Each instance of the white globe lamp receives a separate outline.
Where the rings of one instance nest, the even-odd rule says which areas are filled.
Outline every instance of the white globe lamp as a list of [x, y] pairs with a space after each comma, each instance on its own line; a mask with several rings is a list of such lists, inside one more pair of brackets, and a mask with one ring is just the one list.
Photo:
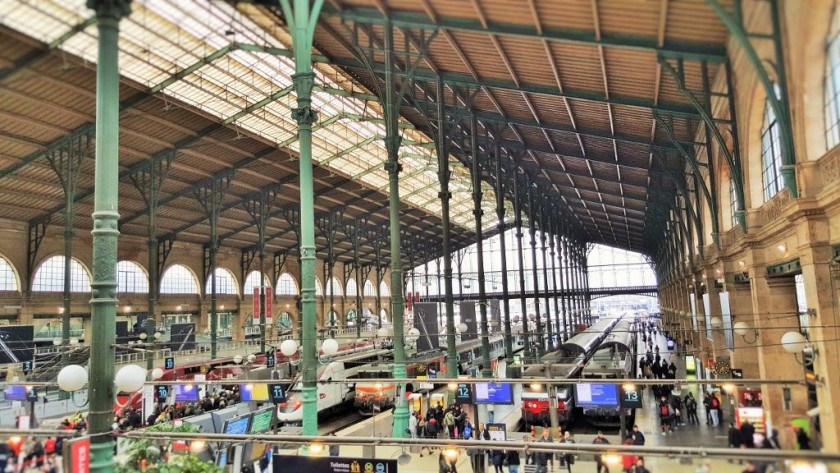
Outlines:
[[281, 353], [286, 357], [290, 357], [294, 355], [298, 350], [298, 345], [295, 340], [287, 339], [282, 342], [280, 348]]
[[68, 365], [61, 369], [58, 375], [57, 380], [60, 389], [67, 392], [74, 392], [83, 388], [88, 380], [88, 374], [86, 369], [79, 365]]
[[377, 337], [382, 338], [386, 338], [390, 336], [390, 331], [387, 327], [383, 327], [378, 329], [377, 333]]
[[256, 355], [252, 354], [249, 354], [247, 357], [248, 364], [249, 363], [254, 363], [254, 362], [256, 359]]
[[715, 316], [710, 319], [710, 324], [713, 329], [718, 329], [722, 327], [723, 323], [722, 319], [719, 317]]
[[145, 382], [147, 373], [147, 370], [137, 365], [130, 364], [123, 367], [117, 372], [114, 381], [117, 388], [118, 392], [131, 393], [139, 391], [143, 386]]
[[151, 372], [151, 377], [153, 380], [157, 380], [163, 377], [164, 373], [164, 371], [160, 368], [154, 368]]
[[737, 322], [733, 325], [733, 329], [736, 334], [740, 336], [746, 336], [749, 332], [749, 326], [747, 322]]
[[416, 328], [412, 327], [412, 328], [408, 330], [407, 336], [406, 339], [411, 342], [412, 342], [416, 341], [419, 337], [420, 335], [420, 331]]
[[464, 323], [460, 323], [457, 327], [458, 331], [463, 334], [464, 332], [465, 334], [468, 329], [467, 325]]
[[339, 346], [338, 342], [332, 338], [328, 338], [322, 342], [321, 350], [325, 356], [330, 356], [334, 355], [338, 352]]
[[786, 333], [782, 336], [781, 343], [784, 350], [790, 353], [800, 353], [804, 351], [808, 345], [808, 340], [799, 332], [795, 331], [791, 331]]
[[239, 364], [241, 364], [243, 360], [243, 358], [242, 356], [237, 354], [233, 358], [233, 362], [238, 365]]

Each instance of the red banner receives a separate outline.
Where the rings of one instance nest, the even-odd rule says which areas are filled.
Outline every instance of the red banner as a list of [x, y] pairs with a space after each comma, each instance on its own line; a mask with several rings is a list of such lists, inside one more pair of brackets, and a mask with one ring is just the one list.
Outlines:
[[271, 323], [272, 319], [273, 311], [273, 293], [271, 287], [265, 287], [266, 315], [267, 323]]
[[256, 325], [258, 324], [260, 316], [260, 287], [254, 287], [253, 292], [253, 319]]
[[407, 307], [408, 310], [412, 310], [413, 304], [413, 294], [412, 292], [408, 292], [406, 295], [406, 299]]

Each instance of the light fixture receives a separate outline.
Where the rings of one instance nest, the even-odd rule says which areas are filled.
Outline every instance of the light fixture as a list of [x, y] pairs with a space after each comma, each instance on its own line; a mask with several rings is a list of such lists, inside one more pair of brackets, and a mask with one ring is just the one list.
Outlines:
[[309, 445], [309, 449], [310, 453], [320, 453], [324, 451], [324, 445], [320, 443], [316, 442], [314, 442]]
[[457, 389], [457, 384], [455, 383], [449, 383], [447, 387], [448, 387], [449, 390], [454, 391]]
[[53, 344], [54, 346], [58, 346], [62, 344], [62, 340], [57, 338], [53, 340]]
[[176, 311], [182, 311], [182, 307], [183, 306], [180, 305], [176, 306]]
[[380, 338], [389, 338], [391, 335], [391, 330], [386, 327], [382, 327], [377, 330], [377, 337]]
[[58, 309], [58, 313], [60, 314], [64, 314], [65, 310], [64, 307], [59, 307]]
[[450, 460], [450, 461], [455, 459], [459, 456], [459, 452], [457, 448], [451, 447], [447, 447], [443, 452], [445, 457]]
[[141, 341], [145, 341], [148, 337], [148, 334], [145, 332], [141, 332], [138, 336], [138, 337]]
[[408, 343], [413, 343], [415, 342], [419, 339], [420, 333], [419, 329], [413, 327], [409, 329], [405, 338]]
[[747, 336], [750, 332], [750, 328], [748, 322], [736, 322], [733, 326], [733, 331], [738, 335], [742, 337], [746, 344], [753, 344], [757, 341], [758, 333], [758, 329], [753, 329], [753, 337], [751, 341], [747, 340]]
[[717, 316], [713, 316], [715, 317], [711, 317], [710, 322], [711, 328], [714, 329], [718, 329], [722, 327], [723, 323], [722, 319]]
[[118, 392], [129, 393], [133, 393], [139, 391], [143, 386], [145, 382], [147, 374], [147, 370], [137, 365], [130, 364], [122, 367], [115, 375], [114, 382], [117, 388]]
[[460, 323], [457, 327], [457, 329], [460, 333], [464, 334], [468, 330], [468, 326], [464, 323]]
[[777, 249], [782, 253], [785, 253], [787, 249], [786, 244], [784, 243], [779, 243], [781, 244], [777, 245]]
[[205, 442], [201, 440], [195, 440], [190, 443], [190, 451], [195, 454], [200, 453], [205, 447]]
[[124, 312], [127, 313], [131, 313], [132, 309], [131, 306], [125, 306], [124, 308]]
[[614, 466], [618, 465], [622, 463], [622, 457], [616, 453], [610, 452], [602, 455], [601, 458], [602, 462], [607, 465]]
[[531, 382], [530, 387], [533, 391], [540, 391], [542, 386], [541, 384], [537, 383], [532, 383]]
[[623, 385], [623, 388], [625, 392], [632, 392], [636, 390], [636, 386], [634, 384], [630, 383], [627, 383]]
[[225, 305], [220, 305], [220, 310], [225, 310]]
[[746, 264], [745, 261], [741, 260], [738, 263], [738, 265], [742, 268], [744, 268]]
[[[793, 353], [797, 362], [801, 365], [806, 365], [813, 362], [813, 358], [818, 354], [816, 347], [808, 340], [806, 336], [799, 332], [795, 331], [786, 332], [782, 337], [781, 344], [784, 350], [790, 353]], [[802, 359], [799, 358], [799, 354], [802, 354]]]
[[282, 342], [280, 348], [281, 353], [288, 358], [291, 358], [298, 350], [298, 344], [295, 340], [287, 339]]
[[411, 455], [407, 451], [403, 450], [400, 454], [397, 459], [399, 465], [406, 465], [410, 463], [411, 459]]
[[57, 380], [60, 389], [67, 392], [73, 392], [78, 391], [86, 385], [88, 380], [88, 374], [86, 369], [82, 366], [73, 364], [74, 365], [68, 365], [61, 369], [58, 375]]
[[329, 357], [334, 355], [338, 352], [339, 346], [338, 342], [332, 338], [328, 338], [322, 342], [321, 351], [325, 356]]
[[726, 383], [722, 385], [722, 389], [728, 394], [731, 394], [735, 389], [735, 385], [731, 383]]
[[75, 338], [71, 338], [69, 341], [69, 343], [71, 346], [75, 346], [79, 344], [79, 340]]
[[238, 365], [242, 363], [243, 359], [244, 358], [240, 355], [238, 354], [233, 357], [233, 362]]
[[250, 363], [254, 363], [254, 362], [256, 359], [256, 355], [252, 354], [249, 354], [247, 357], [247, 362]]
[[154, 368], [151, 372], [151, 379], [153, 380], [157, 380], [163, 377], [164, 373], [164, 371], [160, 368]]

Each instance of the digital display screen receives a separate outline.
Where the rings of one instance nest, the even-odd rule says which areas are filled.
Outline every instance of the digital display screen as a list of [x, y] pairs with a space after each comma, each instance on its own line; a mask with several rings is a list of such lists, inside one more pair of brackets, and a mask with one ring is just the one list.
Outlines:
[[576, 398], [578, 406], [601, 406], [618, 407], [619, 403], [618, 390], [616, 385], [612, 384], [581, 383], [575, 385]]
[[267, 402], [269, 398], [268, 384], [242, 384], [240, 387], [241, 401], [246, 402]]
[[506, 383], [477, 383], [475, 386], [474, 399], [477, 404], [514, 404], [511, 385]]
[[227, 463], [228, 450], [225, 448], [220, 450], [216, 453], [217, 459], [217, 465], [223, 468], [227, 465], [228, 461]]
[[255, 412], [252, 417], [249, 433], [262, 433], [270, 430], [274, 415], [275, 407], [270, 408]]
[[224, 434], [247, 434], [250, 420], [250, 415], [233, 418], [227, 421], [224, 428]]
[[176, 402], [197, 402], [199, 399], [199, 391], [197, 387], [193, 385], [173, 385], [174, 398]]
[[5, 400], [10, 401], [25, 401], [26, 399], [27, 391], [26, 386], [18, 385], [13, 386], [8, 386], [4, 388], [4, 394]]

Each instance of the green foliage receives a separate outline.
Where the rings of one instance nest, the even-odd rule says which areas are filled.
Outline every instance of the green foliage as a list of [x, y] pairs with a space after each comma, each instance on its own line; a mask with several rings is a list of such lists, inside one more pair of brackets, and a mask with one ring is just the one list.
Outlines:
[[[193, 455], [167, 455], [171, 441], [166, 441], [125, 439], [123, 441], [128, 443], [128, 458], [124, 465], [120, 465], [117, 469], [118, 473], [141, 473], [141, 465], [145, 463], [146, 467], [144, 473], [223, 473], [222, 469], [210, 462], [204, 461]], [[168, 422], [151, 426], [144, 430], [151, 432], [174, 433], [193, 433], [198, 432], [198, 427], [186, 424], [176, 426], [172, 423]]]

